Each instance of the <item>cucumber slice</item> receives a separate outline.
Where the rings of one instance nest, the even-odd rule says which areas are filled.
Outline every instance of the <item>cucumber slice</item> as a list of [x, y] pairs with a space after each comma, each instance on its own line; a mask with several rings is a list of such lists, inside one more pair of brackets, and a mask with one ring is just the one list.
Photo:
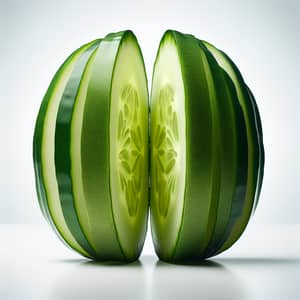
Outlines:
[[[62, 238], [72, 248], [85, 256], [100, 260], [119, 260], [132, 261], [139, 256], [144, 242], [147, 224], [148, 194], [148, 96], [146, 75], [142, 55], [136, 39], [131, 30], [107, 35], [104, 39], [95, 41], [83, 48], [73, 60], [71, 65], [59, 80], [54, 80], [48, 103], [40, 112], [38, 117], [34, 142], [34, 153], [42, 152], [40, 162], [34, 154], [37, 186], [42, 209]], [[44, 202], [52, 213], [46, 214]], [[129, 155], [123, 155], [127, 151]]]
[[[151, 95], [150, 121], [151, 125], [151, 199], [150, 204], [152, 236], [156, 252], [160, 259], [172, 262], [176, 261], [209, 257], [225, 249], [232, 240], [233, 233], [237, 228], [242, 232], [243, 224], [249, 222], [248, 207], [253, 207], [257, 178], [257, 157], [252, 151], [259, 148], [256, 127], [247, 120], [249, 107], [244, 107], [234, 80], [220, 65], [207, 45], [192, 36], [169, 30], [163, 35], [154, 65]], [[240, 235], [234, 234], [234, 242]], [[240, 223], [241, 218], [245, 222]]]

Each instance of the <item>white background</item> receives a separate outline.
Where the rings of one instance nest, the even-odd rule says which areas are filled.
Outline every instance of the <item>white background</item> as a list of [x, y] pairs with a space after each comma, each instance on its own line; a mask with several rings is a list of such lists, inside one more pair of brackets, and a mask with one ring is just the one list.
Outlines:
[[[0, 0], [0, 227], [0, 299], [48, 300], [91, 299], [169, 300], [196, 299], [265, 300], [300, 299], [299, 277], [300, 271], [300, 227], [299, 222], [300, 196], [300, 144], [299, 140], [300, 124], [300, 77], [299, 73], [300, 33], [300, 0], [226, 0], [151, 0], [118, 1], [114, 0], [73, 1], [53, 0]], [[82, 44], [115, 31], [130, 29], [134, 31], [141, 45], [149, 79], [160, 38], [165, 30], [170, 28], [193, 34], [212, 43], [229, 54], [239, 67], [246, 81], [254, 92], [262, 118], [266, 156], [265, 175], [259, 206], [245, 233], [231, 249], [211, 260], [190, 266], [172, 265], [156, 260], [149, 234], [140, 260], [130, 265], [109, 265], [85, 260], [64, 246], [57, 238], [43, 219], [39, 209], [35, 189], [32, 156], [32, 140], [35, 121], [42, 98], [55, 72], [68, 55]], [[16, 225], [5, 225], [1, 223], [21, 223]]]
[[32, 157], [32, 141], [34, 125], [39, 106], [52, 77], [62, 62], [72, 51], [88, 41], [104, 36], [110, 32], [126, 29], [132, 29], [139, 40], [144, 56], [149, 79], [159, 41], [164, 31], [169, 28], [193, 34], [212, 43], [229, 54], [239, 67], [246, 81], [254, 92], [262, 118], [266, 156], [265, 175], [260, 202], [252, 223], [298, 223], [300, 207], [299, 161], [300, 147], [299, 138], [300, 126], [299, 81], [300, 25], [299, 0], [263, 1], [259, 0], [245, 1], [203, 1], [199, 0], [165, 1], [118, 1], [114, 0], [104, 1], [32, 1], [0, 0], [0, 35], [1, 39], [0, 52], [0, 135], [2, 140], [0, 150], [0, 223], [44, 223], [39, 209], [35, 191]]

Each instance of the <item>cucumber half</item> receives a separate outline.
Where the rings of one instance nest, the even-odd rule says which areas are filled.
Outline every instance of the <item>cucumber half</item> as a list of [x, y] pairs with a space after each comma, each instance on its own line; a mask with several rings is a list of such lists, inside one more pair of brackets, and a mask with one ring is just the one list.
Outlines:
[[148, 204], [148, 95], [146, 74], [142, 55], [136, 39], [130, 30], [107, 35], [104, 39], [94, 41], [75, 51], [65, 62], [55, 75], [43, 100], [36, 123], [33, 145], [33, 154], [37, 189], [39, 201], [42, 212], [57, 234], [68, 246], [87, 257], [99, 260], [133, 261], [139, 256], [144, 242], [147, 226]]
[[243, 80], [236, 66], [230, 64], [231, 69], [219, 60], [215, 51], [207, 43], [198, 40], [194, 36], [168, 30], [161, 40], [153, 71], [150, 110], [151, 138], [151, 155], [150, 208], [152, 236], [156, 252], [160, 259], [172, 262], [189, 259], [200, 259], [212, 256], [230, 247], [239, 237], [245, 228], [258, 198], [262, 178], [263, 162], [263, 150], [260, 120], [254, 98]]

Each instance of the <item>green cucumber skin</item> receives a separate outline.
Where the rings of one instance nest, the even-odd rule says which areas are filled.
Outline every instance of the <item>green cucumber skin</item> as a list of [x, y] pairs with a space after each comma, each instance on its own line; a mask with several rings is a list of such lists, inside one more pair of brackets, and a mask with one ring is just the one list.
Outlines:
[[[246, 132], [245, 121], [241, 108], [239, 104], [233, 83], [225, 71], [222, 70], [223, 76], [227, 83], [227, 87], [230, 94], [228, 100], [232, 102], [234, 112], [236, 120], [234, 125], [236, 132], [236, 160], [237, 168], [235, 169], [236, 179], [231, 202], [226, 199], [230, 204], [230, 213], [226, 221], [225, 226], [221, 227], [219, 232], [214, 232], [213, 238], [211, 239], [209, 247], [205, 251], [204, 257], [207, 258], [215, 255], [225, 242], [230, 234], [237, 219], [242, 214], [245, 201], [247, 181], [248, 159], [248, 149]], [[224, 212], [219, 205], [218, 218], [221, 218]], [[225, 140], [222, 141], [224, 147]], [[222, 194], [220, 194], [221, 199]]]
[[214, 230], [207, 248], [203, 253], [203, 257], [209, 257], [214, 255], [225, 242], [233, 227], [237, 218], [242, 214], [245, 200], [247, 182], [248, 156], [248, 147], [247, 143], [245, 121], [242, 110], [237, 97], [233, 82], [224, 70], [220, 68], [213, 56], [200, 40], [199, 45], [207, 50], [206, 56], [210, 61], [210, 66], [217, 95], [217, 100], [220, 106], [218, 118], [220, 119], [219, 129], [221, 133], [219, 141], [221, 166], [220, 165], [221, 186], [219, 196], [219, 201], [217, 211], [217, 221], [216, 219]]
[[[217, 49], [213, 45], [214, 51], [218, 51], [230, 66], [238, 80], [239, 89], [241, 89], [242, 99], [238, 99], [243, 111], [245, 121], [246, 133], [248, 148], [248, 171], [252, 169], [252, 173], [248, 174], [248, 181], [250, 176], [252, 179], [253, 185], [247, 184], [246, 196], [244, 200], [244, 207], [242, 211], [235, 213], [233, 212], [223, 238], [223, 245], [219, 244], [219, 249], [208, 256], [210, 256], [218, 254], [224, 251], [233, 245], [243, 232], [247, 225], [255, 206], [255, 203], [258, 199], [257, 189], [259, 188], [259, 181], [262, 185], [262, 179], [263, 165], [261, 165], [261, 161], [263, 150], [263, 143], [262, 139], [259, 139], [259, 133], [257, 120], [260, 120], [258, 111], [254, 111], [256, 106], [255, 100], [250, 98], [246, 85], [240, 72], [237, 67], [229, 57], [223, 52]], [[237, 207], [233, 206], [233, 210]], [[221, 68], [224, 67], [220, 65]], [[227, 72], [225, 67], [225, 72]]]
[[257, 127], [257, 131], [259, 143], [259, 155], [260, 159], [259, 174], [259, 178], [257, 184], [257, 188], [256, 192], [255, 201], [252, 214], [253, 212], [253, 215], [255, 211], [258, 204], [258, 202], [260, 195], [262, 187], [264, 172], [265, 155], [263, 143], [263, 136], [262, 125], [260, 116], [257, 104], [253, 94], [249, 87], [247, 86], [248, 91], [252, 102], [256, 120]]
[[[203, 42], [213, 47], [214, 51], [218, 52], [230, 67], [229, 67], [236, 77], [238, 82], [236, 88], [240, 89], [241, 94], [241, 98], [238, 99], [242, 108], [245, 120], [247, 132], [248, 150], [248, 181], [252, 181], [252, 185], [247, 181], [247, 187], [245, 203], [243, 212], [236, 220], [230, 233], [227, 234], [227, 239], [215, 254], [219, 254], [232, 246], [237, 241], [244, 231], [255, 208], [255, 202], [257, 198], [257, 190], [261, 176], [260, 172], [263, 172], [261, 165], [261, 158], [260, 151], [263, 147], [262, 140], [259, 139], [259, 133], [257, 121], [259, 118], [258, 110], [255, 112], [255, 106], [249, 94], [248, 89], [238, 68], [237, 67], [227, 54], [206, 42]], [[224, 67], [226, 73], [228, 67]], [[230, 70], [228, 70], [229, 75]]]
[[[171, 256], [167, 256], [160, 251], [159, 242], [152, 226], [152, 234], [156, 252], [160, 259], [170, 262], [176, 262], [184, 260], [203, 259], [213, 256], [227, 249], [240, 237], [246, 226], [257, 201], [262, 184], [264, 155], [261, 123], [255, 99], [247, 89], [242, 77], [236, 66], [229, 60], [238, 79], [244, 102], [242, 106], [236, 91], [236, 87], [228, 74], [218, 63], [210, 49], [206, 48], [206, 42], [199, 41], [195, 37], [172, 30], [168, 30], [162, 39], [161, 44], [167, 34], [171, 35], [175, 41], [180, 61], [185, 90], [186, 137], [187, 149], [184, 206], [176, 245]], [[205, 74], [204, 60], [207, 61], [216, 93], [215, 98], [210, 95], [209, 87], [210, 83]], [[231, 145], [225, 145], [226, 138], [230, 133], [230, 128], [226, 126], [226, 120], [231, 121], [234, 127], [232, 133], [236, 137], [231, 141]], [[232, 178], [228, 192], [233, 196], [224, 196], [228, 182], [226, 176], [231, 174]], [[236, 154], [231, 156], [227, 153], [231, 150]], [[252, 179], [252, 186], [248, 182], [250, 175]], [[226, 105], [231, 105], [231, 112], [227, 109]], [[221, 147], [221, 152], [216, 148]], [[202, 100], [199, 104], [198, 98]], [[251, 148], [248, 143], [252, 143]], [[227, 97], [223, 96], [227, 93]]]
[[50, 225], [53, 230], [60, 240], [67, 246], [84, 256], [87, 256], [79, 250], [74, 248], [66, 242], [65, 238], [60, 230], [57, 226], [50, 212], [48, 202], [48, 198], [44, 183], [43, 172], [43, 168], [41, 160], [41, 145], [43, 137], [43, 133], [44, 123], [45, 117], [50, 99], [55, 88], [61, 77], [64, 70], [74, 57], [79, 53], [85, 48], [94, 43], [94, 41], [86, 44], [81, 47], [73, 52], [65, 61], [58, 70], [54, 76], [46, 93], [41, 104], [36, 121], [33, 140], [33, 158], [35, 177], [37, 195], [40, 207], [41, 210], [46, 220]]
[[56, 175], [58, 186], [60, 200], [63, 214], [67, 225], [74, 238], [83, 249], [92, 257], [96, 257], [97, 255], [95, 251], [89, 243], [82, 229], [74, 203], [74, 197], [72, 189], [71, 166], [70, 148], [71, 132], [71, 128], [70, 128], [74, 103], [75, 103], [80, 84], [86, 65], [92, 54], [96, 50], [99, 45], [98, 41], [89, 47], [86, 51], [81, 54], [76, 63], [62, 95], [56, 119], [55, 138], [55, 157]]

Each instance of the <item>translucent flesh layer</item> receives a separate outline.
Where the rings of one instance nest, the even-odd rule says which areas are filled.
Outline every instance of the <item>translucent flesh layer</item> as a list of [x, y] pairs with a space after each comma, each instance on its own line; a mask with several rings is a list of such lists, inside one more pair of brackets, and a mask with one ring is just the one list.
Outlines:
[[160, 46], [159, 53], [157, 57], [154, 70], [151, 97], [151, 109], [150, 113], [151, 119], [151, 219], [153, 239], [157, 250], [163, 255], [170, 256], [170, 252], [175, 246], [180, 228], [184, 200], [185, 178], [186, 167], [185, 102], [184, 89], [178, 54], [173, 39], [165, 38], [164, 42]]
[[110, 187], [114, 217], [121, 246], [126, 256], [132, 257], [139, 251], [143, 242], [141, 238], [145, 231], [147, 222], [148, 196], [148, 97], [146, 77], [143, 63], [137, 44], [130, 38], [126, 38], [122, 43], [120, 47], [115, 66], [112, 84], [110, 115]]

